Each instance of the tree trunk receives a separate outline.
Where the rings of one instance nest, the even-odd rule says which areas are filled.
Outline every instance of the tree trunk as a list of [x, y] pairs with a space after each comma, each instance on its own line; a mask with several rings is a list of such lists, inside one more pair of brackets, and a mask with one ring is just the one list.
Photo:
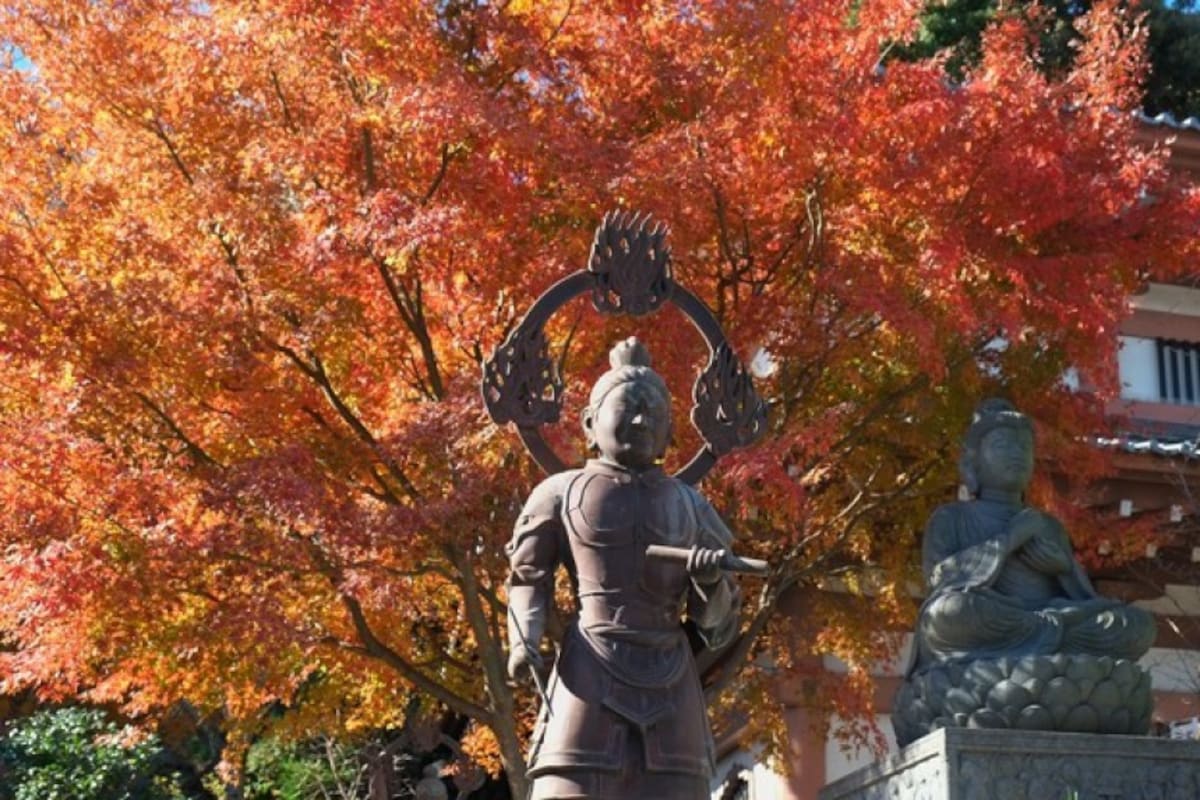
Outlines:
[[524, 757], [524, 747], [517, 734], [514, 716], [497, 713], [497, 722], [493, 729], [500, 746], [501, 757], [510, 791], [514, 800], [524, 800], [528, 796], [529, 786]]
[[473, 566], [473, 560], [469, 553], [451, 555], [462, 578], [463, 598], [468, 621], [475, 636], [484, 670], [485, 684], [490, 697], [493, 714], [492, 730], [497, 740], [501, 759], [514, 800], [524, 800], [528, 791], [523, 745], [517, 733], [513, 692], [508, 682], [506, 660], [502, 643], [492, 636]]

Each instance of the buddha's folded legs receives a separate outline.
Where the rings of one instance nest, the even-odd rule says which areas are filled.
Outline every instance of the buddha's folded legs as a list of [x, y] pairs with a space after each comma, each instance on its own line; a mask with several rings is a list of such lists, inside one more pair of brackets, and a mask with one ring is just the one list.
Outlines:
[[940, 660], [968, 657], [989, 657], [1009, 654], [1054, 651], [1061, 640], [1062, 630], [1059, 620], [1024, 609], [1008, 598], [986, 589], [949, 592], [934, 599], [923, 610], [917, 627], [928, 653]]
[[1087, 653], [1136, 660], [1152, 646], [1156, 633], [1156, 624], [1151, 613], [1137, 607], [1118, 605], [1086, 616], [1066, 629], [1063, 639], [1062, 653]]
[[1155, 635], [1155, 623], [1152, 615], [1141, 609], [1102, 599], [1067, 602], [1059, 600], [1042, 610], [1029, 610], [1020, 606], [1014, 600], [989, 589], [949, 592], [934, 599], [923, 610], [918, 626], [926, 653], [938, 659], [976, 658], [1056, 652], [1101, 655], [1136, 660], [1152, 645]]

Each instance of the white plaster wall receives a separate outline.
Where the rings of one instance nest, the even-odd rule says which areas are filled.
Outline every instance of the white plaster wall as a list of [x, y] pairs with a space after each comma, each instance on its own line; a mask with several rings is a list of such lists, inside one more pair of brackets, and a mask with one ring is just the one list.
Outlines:
[[1150, 672], [1153, 690], [1192, 693], [1200, 693], [1200, 651], [1165, 648], [1152, 648], [1138, 663]]
[[837, 732], [845, 723], [841, 718], [835, 717], [831, 720], [831, 731], [825, 742], [825, 759], [826, 783], [836, 780], [872, 763], [881, 757], [892, 755], [899, 752], [892, 727], [890, 714], [878, 714], [876, 718], [876, 724], [887, 739], [888, 750], [884, 753], [878, 754], [869, 747], [852, 747], [845, 750], [837, 738]]
[[1137, 309], [1195, 316], [1200, 316], [1200, 289], [1161, 283], [1150, 283], [1146, 292], [1130, 297], [1130, 303], [1133, 308]]
[[740, 769], [739, 775], [748, 782], [749, 800], [776, 800], [790, 795], [785, 778], [771, 770], [761, 759], [757, 753], [747, 750], [738, 750], [718, 762], [712, 789], [712, 800], [718, 800], [721, 794], [723, 783], [732, 770]]
[[1119, 336], [1118, 366], [1121, 385], [1121, 397], [1128, 400], [1157, 402], [1160, 398], [1156, 343], [1154, 339], [1130, 336]]

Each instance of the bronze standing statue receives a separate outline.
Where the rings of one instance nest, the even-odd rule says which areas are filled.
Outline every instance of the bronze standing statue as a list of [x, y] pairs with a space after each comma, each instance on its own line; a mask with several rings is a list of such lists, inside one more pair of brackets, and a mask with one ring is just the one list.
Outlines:
[[930, 591], [919, 613], [911, 667], [898, 695], [893, 716], [898, 741], [903, 745], [938, 727], [959, 726], [1086, 732], [1145, 733], [1151, 710], [1149, 676], [1134, 663], [1153, 643], [1156, 625], [1150, 613], [1098, 595], [1075, 558], [1066, 531], [1057, 519], [1023, 502], [1034, 464], [1032, 425], [1026, 416], [1001, 399], [982, 402], [965, 439], [960, 469], [972, 499], [940, 506], [929, 518], [923, 541], [923, 570]]
[[[513, 678], [535, 677], [544, 702], [529, 752], [530, 800], [706, 800], [714, 768], [712, 739], [700, 679], [682, 617], [690, 619], [707, 647], [721, 647], [738, 631], [739, 589], [730, 571], [762, 572], [767, 565], [731, 555], [732, 535], [710, 505], [692, 486], [725, 451], [751, 442], [764, 429], [765, 411], [710, 313], [695, 297], [671, 280], [664, 231], [633, 215], [609, 215], [598, 230], [588, 270], [569, 276], [543, 295], [485, 368], [484, 396], [494, 420], [516, 422], [530, 452], [550, 474], [528, 497], [509, 544], [509, 673]], [[671, 433], [670, 394], [644, 346], [632, 337], [612, 348], [610, 369], [593, 386], [582, 421], [593, 457], [580, 468], [566, 469], [540, 437], [539, 425], [558, 418], [562, 385], [547, 354], [543, 326], [550, 313], [571, 298], [587, 292], [602, 313], [646, 314], [671, 301], [690, 318], [710, 345], [711, 359], [695, 384], [692, 417], [706, 444], [676, 476], [661, 467]], [[544, 667], [538, 650], [553, 600], [555, 572], [560, 566], [566, 569], [576, 593], [579, 614], [566, 633], [547, 683], [540, 680]]]
[[[533, 798], [705, 798], [713, 768], [713, 753], [702, 690], [688, 641], [680, 622], [681, 604], [711, 648], [725, 644], [738, 629], [738, 586], [718, 565], [733, 537], [705, 499], [690, 486], [664, 473], [660, 466], [670, 434], [669, 395], [640, 344], [631, 339], [613, 349], [612, 368], [595, 383], [583, 423], [597, 456], [582, 468], [557, 474], [537, 486], [524, 507], [510, 544], [510, 675], [520, 677], [525, 667], [541, 668], [537, 651], [553, 589], [553, 574], [559, 563], [566, 566], [577, 589], [580, 617], [567, 633], [546, 692], [548, 703], [532, 740], [529, 762]], [[688, 547], [691, 555], [685, 564], [646, 556], [647, 545]]]

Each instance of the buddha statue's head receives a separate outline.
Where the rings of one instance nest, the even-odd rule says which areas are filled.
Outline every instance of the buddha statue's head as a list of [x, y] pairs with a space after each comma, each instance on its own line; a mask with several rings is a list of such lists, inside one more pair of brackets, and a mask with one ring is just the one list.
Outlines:
[[605, 460], [635, 469], [641, 469], [660, 463], [665, 452], [671, 434], [670, 396], [664, 380], [652, 369], [648, 351], [636, 338], [632, 337], [616, 345], [610, 352], [611, 368], [598, 379], [591, 392], [588, 405], [583, 414], [583, 424], [590, 448]]
[[1027, 486], [1032, 476], [1034, 460], [1033, 443], [1033, 428], [1029, 419], [1006, 400], [992, 398], [984, 401], [978, 407], [966, 436], [959, 464], [961, 478], [972, 497], [979, 496], [983, 490], [989, 489], [1008, 494], [1020, 494]]

